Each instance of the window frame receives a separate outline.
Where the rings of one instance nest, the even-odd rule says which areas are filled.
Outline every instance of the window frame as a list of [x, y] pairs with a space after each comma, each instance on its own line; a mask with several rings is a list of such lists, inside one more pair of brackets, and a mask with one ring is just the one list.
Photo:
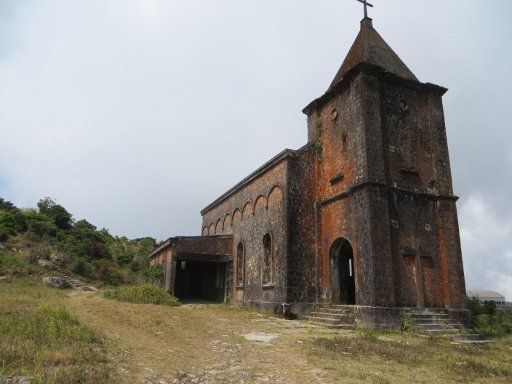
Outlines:
[[[274, 272], [275, 254], [273, 237], [271, 232], [266, 232], [262, 238], [262, 242], [263, 254], [261, 268], [261, 282], [263, 289], [269, 289], [274, 287]], [[266, 254], [265, 239], [268, 235], [270, 242], [270, 255], [269, 259], [270, 267], [270, 281], [264, 281]]]
[[[245, 288], [246, 278], [246, 249], [245, 244], [242, 240], [238, 242], [236, 250], [236, 266], [235, 277], [236, 283], [235, 285], [237, 289], [241, 289]], [[242, 265], [241, 281], [239, 281], [239, 266], [240, 268], [239, 261], [239, 252], [240, 245], [242, 248], [242, 262], [241, 267]]]

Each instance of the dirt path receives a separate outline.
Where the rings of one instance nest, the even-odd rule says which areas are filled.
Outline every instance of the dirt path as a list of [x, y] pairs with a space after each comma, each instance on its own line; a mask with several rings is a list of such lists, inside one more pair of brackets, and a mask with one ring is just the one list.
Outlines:
[[130, 304], [101, 298], [98, 294], [78, 293], [66, 298], [66, 305], [85, 323], [100, 329], [114, 341], [120, 373], [125, 383], [328, 383], [334, 381], [329, 372], [320, 370], [308, 361], [308, 356], [303, 347], [303, 339], [316, 334], [327, 332], [300, 322], [270, 318], [254, 312], [236, 309], [221, 305], [186, 305], [176, 308], [161, 306]]

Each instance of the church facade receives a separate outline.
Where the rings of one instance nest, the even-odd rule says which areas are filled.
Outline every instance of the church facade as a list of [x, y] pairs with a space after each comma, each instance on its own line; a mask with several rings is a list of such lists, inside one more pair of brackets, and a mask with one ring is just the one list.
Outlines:
[[197, 297], [235, 303], [278, 312], [284, 304], [289, 304], [293, 312], [304, 313], [317, 304], [341, 304], [377, 308], [436, 308], [463, 309], [465, 301], [465, 285], [456, 206], [457, 197], [453, 193], [442, 98], [447, 89], [428, 83], [421, 83], [375, 30], [370, 19], [366, 17], [361, 23], [361, 30], [327, 92], [306, 107], [308, 143], [298, 150], [284, 150], [202, 210], [202, 237], [171, 237], [149, 255], [151, 263], [161, 263], [164, 267], [166, 288], [181, 298]]

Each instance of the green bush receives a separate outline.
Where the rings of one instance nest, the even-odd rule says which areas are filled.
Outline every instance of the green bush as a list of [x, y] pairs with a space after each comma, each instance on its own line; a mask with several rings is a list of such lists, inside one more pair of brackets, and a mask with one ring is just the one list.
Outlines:
[[58, 229], [56, 225], [52, 221], [44, 220], [38, 218], [30, 221], [28, 225], [28, 229], [27, 234], [31, 239], [36, 240], [46, 239], [50, 237], [55, 237], [57, 233]]
[[28, 226], [26, 214], [19, 209], [15, 208], [0, 215], [0, 225], [5, 228], [8, 229], [12, 236], [13, 235], [26, 231]]
[[82, 258], [79, 259], [73, 263], [71, 269], [73, 273], [86, 277], [91, 277], [93, 273], [94, 269], [93, 265]]
[[131, 263], [133, 259], [133, 256], [129, 253], [125, 251], [124, 252], [120, 252], [116, 257], [116, 260], [119, 265], [127, 265]]
[[508, 334], [512, 334], [512, 312], [505, 310], [498, 310], [495, 301], [486, 301], [482, 304], [477, 298], [468, 298], [466, 304], [467, 309], [469, 309], [473, 317], [473, 326], [475, 331], [489, 336], [502, 336]]
[[12, 202], [7, 201], [2, 198], [0, 198], [0, 210], [4, 211], [8, 211], [12, 210], [16, 208]]
[[11, 234], [8, 228], [7, 228], [1, 224], [0, 225], [0, 242], [6, 242], [9, 238], [11, 235]]
[[153, 285], [138, 285], [136, 286], [131, 286], [123, 287], [108, 291], [104, 293], [104, 297], [111, 299], [115, 299], [134, 303], [163, 305], [176, 306], [180, 306], [180, 301], [161, 288]]
[[164, 274], [163, 268], [162, 265], [158, 264], [154, 264], [149, 266], [148, 266], [145, 272], [145, 276], [152, 281], [157, 282], [163, 282]]
[[55, 225], [60, 229], [66, 230], [71, 228], [72, 222], [72, 215], [62, 206], [58, 204], [50, 198], [46, 196], [46, 198], [40, 200], [37, 204], [40, 213], [45, 216], [52, 220]]
[[95, 262], [96, 269], [94, 274], [97, 279], [105, 282], [112, 285], [119, 285], [121, 282], [121, 275], [119, 271], [114, 263], [108, 260], [99, 260]]

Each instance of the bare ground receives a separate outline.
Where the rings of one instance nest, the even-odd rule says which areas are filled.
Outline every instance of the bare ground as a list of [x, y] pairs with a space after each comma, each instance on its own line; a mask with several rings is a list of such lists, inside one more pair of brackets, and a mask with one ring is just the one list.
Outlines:
[[121, 362], [118, 368], [123, 382], [130, 383], [333, 383], [334, 377], [327, 371], [320, 369], [311, 363], [303, 346], [305, 337], [333, 333], [298, 321], [289, 321], [264, 316], [255, 312], [219, 305], [190, 304], [175, 308], [162, 306], [130, 304], [102, 298], [96, 294], [76, 293], [66, 299], [66, 304], [80, 320], [101, 330], [116, 342], [117, 359]]
[[94, 326], [106, 334], [114, 343], [111, 348], [113, 365], [122, 383], [387, 383], [512, 383], [512, 338], [508, 337], [488, 345], [454, 345], [450, 340], [426, 337], [413, 334], [384, 334], [365, 331], [341, 333], [320, 328], [301, 321], [288, 321], [224, 305], [186, 305], [175, 307], [133, 304], [104, 299], [97, 293], [73, 293], [64, 300], [67, 307], [86, 324]]
[[[320, 328], [298, 321], [289, 321], [223, 305], [187, 305], [175, 307], [134, 304], [104, 299], [101, 292], [66, 291], [45, 287], [30, 278], [7, 278], [0, 281], [0, 374], [41, 378], [37, 383], [151, 383], [409, 383], [512, 383], [512, 336], [504, 337], [489, 345], [454, 345], [450, 340], [426, 337], [410, 333], [384, 333], [360, 329], [356, 332], [341, 333]], [[98, 360], [88, 355], [97, 347], [76, 343], [68, 348], [45, 348], [23, 333], [11, 334], [16, 329], [2, 326], [19, 318], [30, 318], [37, 308], [45, 304], [57, 308], [63, 305], [84, 324], [95, 328], [106, 337], [106, 342], [99, 346]], [[21, 352], [27, 355], [22, 362], [18, 358]]]

